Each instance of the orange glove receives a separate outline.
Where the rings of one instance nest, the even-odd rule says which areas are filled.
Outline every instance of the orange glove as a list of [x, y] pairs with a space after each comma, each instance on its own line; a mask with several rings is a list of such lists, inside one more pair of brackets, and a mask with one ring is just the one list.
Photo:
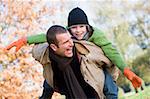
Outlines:
[[124, 76], [125, 76], [130, 80], [132, 84], [135, 89], [139, 87], [141, 87], [142, 83], [142, 79], [139, 77], [128, 68], [125, 68], [124, 71]]
[[22, 37], [22, 38], [12, 43], [5, 48], [5, 50], [8, 50], [12, 48], [12, 47], [16, 47], [16, 52], [23, 46], [27, 44], [27, 38], [26, 37]]

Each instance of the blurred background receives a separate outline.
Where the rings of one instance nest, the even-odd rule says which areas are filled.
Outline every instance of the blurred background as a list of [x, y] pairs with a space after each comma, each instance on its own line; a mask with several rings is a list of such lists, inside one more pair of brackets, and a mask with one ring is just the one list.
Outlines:
[[66, 26], [68, 14], [73, 8], [78, 7], [82, 8], [86, 13], [89, 19], [89, 23], [93, 26], [97, 27], [103, 31], [112, 43], [116, 45], [117, 49], [119, 50], [126, 62], [132, 69], [135, 73], [143, 79], [143, 84], [142, 88], [135, 91], [130, 82], [121, 74], [117, 82], [119, 89], [119, 99], [150, 99], [150, 93], [148, 93], [150, 90], [150, 76], [149, 78], [150, 72], [150, 0], [0, 0], [0, 99], [38, 99], [42, 92], [42, 85], [43, 81], [42, 72], [42, 66], [36, 61], [32, 57], [31, 52], [33, 45], [29, 45], [25, 46], [20, 50], [16, 53], [14, 47], [8, 52], [4, 52], [2, 49], [12, 42], [23, 36], [28, 36], [42, 33], [46, 33], [47, 29], [51, 26], [55, 24]]

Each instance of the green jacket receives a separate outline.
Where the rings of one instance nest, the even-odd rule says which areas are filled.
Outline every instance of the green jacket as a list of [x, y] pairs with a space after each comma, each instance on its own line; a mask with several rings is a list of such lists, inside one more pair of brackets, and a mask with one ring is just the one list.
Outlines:
[[[123, 59], [117, 50], [118, 49], [115, 49], [112, 45], [112, 44], [106, 37], [102, 31], [96, 28], [94, 28], [94, 31], [92, 35], [88, 40], [91, 42], [95, 43], [97, 46], [101, 47], [105, 54], [112, 62], [114, 64], [123, 72], [125, 67], [127, 66]], [[27, 37], [28, 44], [39, 43], [47, 42], [46, 41], [46, 36], [43, 32], [43, 34], [36, 35]]]

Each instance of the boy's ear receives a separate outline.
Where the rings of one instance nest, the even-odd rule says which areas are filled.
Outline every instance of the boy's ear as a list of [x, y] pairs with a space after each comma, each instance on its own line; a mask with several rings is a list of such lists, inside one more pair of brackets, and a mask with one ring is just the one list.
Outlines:
[[50, 44], [50, 46], [54, 52], [55, 51], [57, 50], [57, 46], [54, 44]]

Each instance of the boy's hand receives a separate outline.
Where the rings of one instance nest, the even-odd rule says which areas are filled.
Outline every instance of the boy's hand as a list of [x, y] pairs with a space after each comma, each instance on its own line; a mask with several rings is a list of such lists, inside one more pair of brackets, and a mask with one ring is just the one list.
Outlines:
[[135, 89], [139, 87], [141, 87], [142, 83], [142, 79], [139, 77], [128, 68], [125, 68], [124, 71], [124, 76], [125, 76], [130, 80], [132, 84]]
[[22, 37], [22, 38], [12, 43], [5, 48], [5, 50], [8, 50], [12, 48], [12, 47], [16, 47], [16, 52], [23, 46], [27, 44], [27, 38], [26, 37]]

